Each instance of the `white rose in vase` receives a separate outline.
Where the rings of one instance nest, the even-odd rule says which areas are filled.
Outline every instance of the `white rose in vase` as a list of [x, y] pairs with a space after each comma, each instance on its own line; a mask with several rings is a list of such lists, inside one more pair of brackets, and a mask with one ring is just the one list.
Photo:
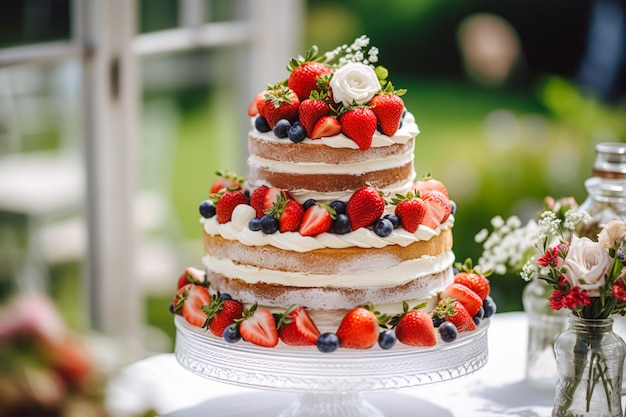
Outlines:
[[335, 103], [341, 103], [347, 107], [354, 104], [362, 105], [368, 103], [380, 89], [380, 84], [375, 72], [370, 66], [360, 63], [348, 63], [335, 71], [330, 82], [330, 86]]
[[575, 237], [572, 241], [569, 248], [567, 256], [562, 263], [565, 269], [564, 276], [572, 286], [577, 286], [586, 291], [590, 297], [595, 297], [599, 296], [599, 288], [605, 284], [606, 273], [612, 264], [613, 260], [606, 249], [599, 242], [594, 242], [586, 237], [580, 238]]

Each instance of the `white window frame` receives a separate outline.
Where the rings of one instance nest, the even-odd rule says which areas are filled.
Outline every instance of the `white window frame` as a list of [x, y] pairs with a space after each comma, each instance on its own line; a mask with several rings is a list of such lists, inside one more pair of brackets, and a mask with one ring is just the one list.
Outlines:
[[94, 329], [114, 338], [122, 345], [129, 361], [136, 358], [142, 351], [139, 335], [143, 316], [139, 290], [133, 281], [135, 234], [133, 204], [137, 183], [137, 125], [140, 112], [140, 83], [137, 62], [143, 56], [225, 46], [245, 46], [240, 67], [247, 69], [238, 75], [242, 80], [237, 96], [240, 104], [248, 101], [270, 81], [279, 79], [289, 58], [300, 50], [304, 0], [238, 0], [240, 13], [235, 21], [204, 23], [206, 0], [180, 0], [180, 26], [175, 28], [137, 35], [137, 2], [133, 0], [73, 0], [72, 39], [0, 49], [0, 67], [78, 59], [81, 63], [83, 100], [81, 127], [84, 135], [84, 163], [86, 175], [86, 214], [88, 229], [88, 248], [86, 273], [87, 301], [89, 322]]

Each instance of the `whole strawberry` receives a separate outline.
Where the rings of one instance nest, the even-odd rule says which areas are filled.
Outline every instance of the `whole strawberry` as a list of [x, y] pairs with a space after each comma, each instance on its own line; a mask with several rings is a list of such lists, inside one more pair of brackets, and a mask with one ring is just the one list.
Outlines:
[[433, 321], [430, 316], [418, 307], [408, 310], [408, 305], [405, 301], [403, 304], [403, 313], [393, 318], [391, 322], [395, 324], [395, 331], [397, 340], [404, 344], [414, 346], [434, 346], [436, 343], [436, 339]]
[[404, 196], [397, 194], [396, 197], [392, 201], [396, 206], [395, 213], [400, 219], [402, 227], [407, 231], [412, 233], [416, 231], [424, 218], [427, 208], [426, 203], [413, 192], [409, 192]]
[[371, 186], [364, 186], [354, 192], [347, 203], [346, 208], [346, 213], [351, 222], [352, 230], [355, 230], [361, 227], [367, 227], [373, 224], [383, 214], [385, 207], [385, 201], [380, 192]]
[[291, 73], [288, 79], [288, 87], [293, 90], [301, 101], [309, 98], [312, 91], [318, 90], [318, 78], [332, 74], [332, 69], [326, 65], [317, 61], [325, 58], [324, 55], [318, 57], [318, 50], [317, 46], [312, 46], [307, 52], [305, 57], [292, 58], [289, 63], [288, 69]]
[[295, 308], [290, 308], [282, 315], [277, 326], [279, 329], [279, 338], [286, 344], [296, 346], [316, 345], [320, 332], [308, 313], [307, 309], [303, 307], [297, 307]]
[[288, 191], [273, 187], [271, 188], [264, 185], [255, 189], [250, 196], [250, 206], [255, 209], [256, 217], [260, 218], [264, 216], [266, 210], [271, 209], [276, 202], [281, 193], [285, 193], [286, 196], [291, 199]]
[[451, 298], [447, 297], [440, 300], [437, 306], [433, 312], [433, 318], [439, 318], [454, 324], [458, 332], [472, 331], [476, 329], [476, 324], [472, 317], [462, 303]]
[[349, 311], [342, 320], [336, 332], [341, 347], [357, 349], [366, 349], [374, 346], [377, 342], [380, 331], [378, 318], [370, 308], [362, 307], [358, 307]]
[[331, 115], [331, 110], [329, 105], [324, 98], [327, 96], [323, 93], [320, 95], [317, 91], [313, 91], [310, 98], [307, 98], [301, 101], [298, 111], [299, 122], [305, 129], [308, 137], [310, 138], [317, 139], [313, 135], [313, 129], [318, 120], [323, 116]]
[[268, 87], [263, 106], [263, 114], [272, 130], [277, 121], [282, 119], [286, 119], [292, 122], [298, 119], [298, 110], [300, 102], [299, 98], [293, 90], [280, 84], [276, 84], [276, 85]]
[[393, 93], [382, 93], [373, 97], [370, 103], [372, 110], [376, 116], [381, 132], [388, 136], [393, 136], [398, 129], [401, 121], [404, 109], [404, 102], [399, 96]]
[[232, 218], [232, 214], [236, 206], [243, 204], [247, 204], [248, 202], [246, 195], [240, 190], [229, 190], [216, 195], [216, 216], [218, 223], [223, 224], [229, 222]]
[[212, 296], [210, 304], [202, 306], [202, 310], [206, 315], [208, 322], [208, 329], [216, 336], [221, 337], [226, 327], [242, 317], [243, 313], [243, 306], [240, 302], [229, 299], [224, 299], [219, 292]]
[[354, 141], [358, 145], [361, 150], [366, 150], [371, 147], [372, 139], [377, 127], [377, 117], [371, 109], [364, 107], [356, 107], [344, 113], [340, 116], [340, 121], [342, 128], [342, 133]]
[[279, 222], [279, 232], [293, 232], [298, 230], [304, 213], [302, 205], [293, 199], [289, 199], [284, 191], [281, 191], [272, 207], [269, 209], [265, 210], [265, 213], [276, 218]]

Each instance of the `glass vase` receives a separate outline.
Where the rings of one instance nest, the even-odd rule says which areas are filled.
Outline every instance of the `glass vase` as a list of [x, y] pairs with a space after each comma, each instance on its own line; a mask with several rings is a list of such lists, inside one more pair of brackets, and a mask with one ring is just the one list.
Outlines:
[[528, 336], [525, 375], [525, 381], [530, 387], [543, 390], [553, 390], [556, 383], [557, 370], [554, 349], [555, 338], [567, 328], [567, 314], [565, 310], [555, 311], [550, 307], [548, 298], [553, 288], [542, 280], [536, 279], [527, 284], [522, 294], [523, 306], [528, 318]]
[[624, 358], [626, 354], [626, 348], [623, 340], [613, 332], [613, 319], [582, 319], [573, 315], [569, 315], [569, 328], [559, 336], [554, 344], [557, 364], [557, 379], [554, 405], [551, 417], [623, 417], [621, 402], [621, 388]]

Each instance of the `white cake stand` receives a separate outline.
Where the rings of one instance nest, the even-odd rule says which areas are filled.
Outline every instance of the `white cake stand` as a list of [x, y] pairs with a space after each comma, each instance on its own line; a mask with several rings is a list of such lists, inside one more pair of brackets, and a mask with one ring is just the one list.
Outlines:
[[365, 400], [361, 394], [365, 392], [394, 390], [439, 383], [471, 374], [485, 365], [488, 357], [487, 331], [490, 320], [484, 320], [475, 332], [461, 333], [454, 343], [439, 342], [433, 348], [417, 348], [398, 344], [390, 350], [383, 350], [377, 347], [368, 350], [340, 349], [331, 353], [321, 353], [314, 347], [291, 347], [282, 344], [272, 349], [260, 347], [244, 342], [229, 344], [209, 332], [188, 324], [182, 316], [175, 316], [175, 323], [177, 330], [175, 353], [177, 359], [182, 366], [191, 372], [210, 379], [258, 389], [299, 392], [299, 397], [277, 417], [385, 417], [382, 413]]

